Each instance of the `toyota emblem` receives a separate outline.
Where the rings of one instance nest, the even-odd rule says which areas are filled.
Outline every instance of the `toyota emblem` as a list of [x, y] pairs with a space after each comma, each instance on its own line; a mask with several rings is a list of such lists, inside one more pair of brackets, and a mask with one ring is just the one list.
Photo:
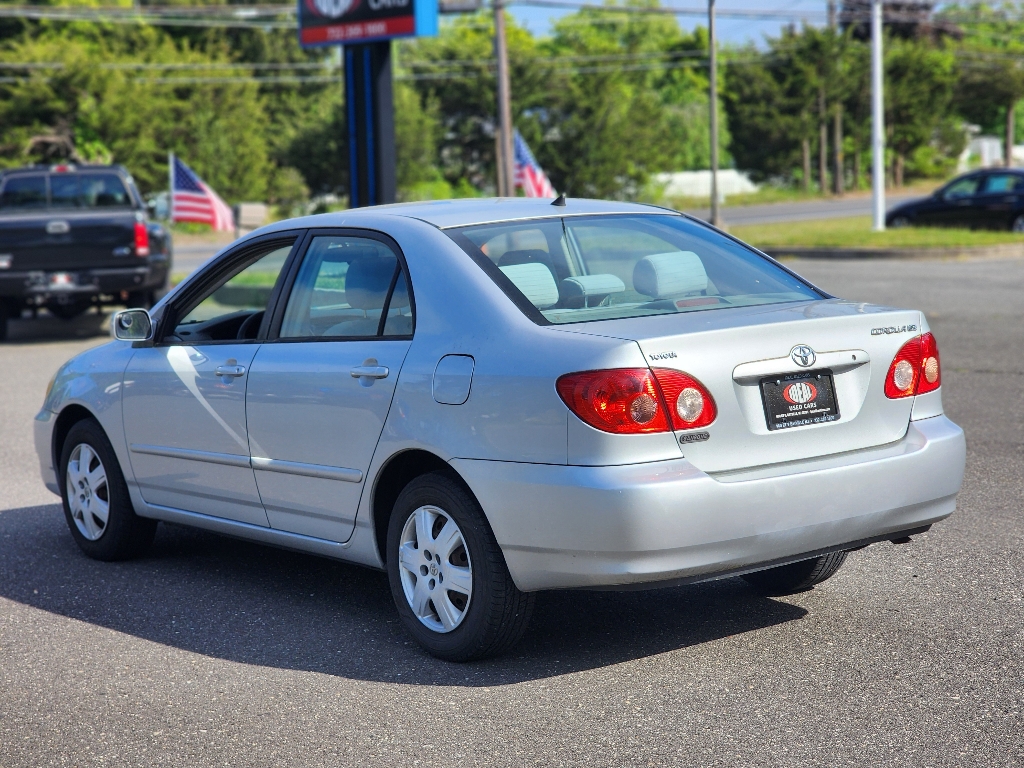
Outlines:
[[812, 348], [806, 345], [798, 345], [791, 350], [790, 357], [797, 365], [805, 368], [809, 367], [815, 363], [816, 359], [816, 355]]

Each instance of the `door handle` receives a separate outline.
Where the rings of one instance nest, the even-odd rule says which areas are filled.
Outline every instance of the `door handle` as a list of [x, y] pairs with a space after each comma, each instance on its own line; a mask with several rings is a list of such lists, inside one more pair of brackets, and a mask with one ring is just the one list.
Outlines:
[[225, 365], [223, 366], [218, 366], [215, 370], [215, 375], [222, 377], [229, 377], [234, 378], [243, 376], [246, 372], [246, 367], [239, 365]]
[[389, 374], [389, 370], [386, 366], [372, 365], [364, 365], [351, 368], [350, 375], [354, 378], [361, 379], [365, 378], [370, 379], [381, 379], [386, 378]]

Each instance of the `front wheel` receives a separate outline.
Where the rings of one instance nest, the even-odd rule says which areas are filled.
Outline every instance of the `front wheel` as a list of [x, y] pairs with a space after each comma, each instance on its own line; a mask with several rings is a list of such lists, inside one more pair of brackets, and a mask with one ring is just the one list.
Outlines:
[[1014, 219], [1011, 225], [1011, 231], [1015, 233], [1024, 233], [1024, 215], [1020, 215]]
[[890, 228], [898, 229], [905, 228], [911, 226], [911, 222], [907, 217], [903, 216], [898, 216], [893, 218], [889, 224]]
[[142, 554], [153, 540], [157, 522], [136, 515], [114, 450], [100, 425], [89, 418], [76, 423], [69, 432], [64, 444], [59, 465], [63, 504], [66, 519], [73, 538], [86, 555], [97, 560], [110, 561], [128, 559]]
[[387, 536], [387, 567], [392, 594], [402, 623], [415, 640], [431, 654], [445, 660], [461, 662], [497, 655], [511, 648], [525, 631], [533, 608], [534, 596], [518, 590], [509, 573], [501, 551], [478, 504], [462, 486], [442, 474], [434, 473], [415, 478], [402, 492], [394, 505]]
[[765, 594], [779, 596], [793, 594], [807, 590], [831, 577], [844, 563], [847, 554], [844, 550], [822, 556], [742, 575], [742, 578], [754, 587]]

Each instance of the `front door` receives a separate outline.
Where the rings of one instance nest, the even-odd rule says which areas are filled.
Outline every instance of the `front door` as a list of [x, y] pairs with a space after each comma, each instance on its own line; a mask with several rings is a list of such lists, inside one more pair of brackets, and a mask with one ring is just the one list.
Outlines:
[[918, 223], [926, 226], [941, 227], [964, 227], [971, 226], [974, 202], [979, 188], [981, 175], [973, 174], [953, 181], [939, 192], [931, 205], [917, 215]]
[[407, 275], [395, 248], [389, 242], [369, 236], [321, 235], [312, 238], [271, 338], [260, 349], [250, 369], [246, 405], [249, 439], [258, 488], [272, 528], [334, 541], [347, 541], [353, 528], [360, 497], [367, 484], [366, 475], [389, 410], [400, 371], [412, 339], [413, 321]]
[[134, 476], [145, 502], [267, 527], [268, 523], [251, 466], [245, 411], [245, 394], [252, 362], [259, 348], [259, 329], [272, 292], [293, 244], [280, 241], [240, 254], [238, 262], [210, 276], [210, 285], [182, 296], [183, 305], [166, 309], [175, 315], [161, 340], [152, 347], [137, 349], [125, 373], [123, 396], [124, 423]]

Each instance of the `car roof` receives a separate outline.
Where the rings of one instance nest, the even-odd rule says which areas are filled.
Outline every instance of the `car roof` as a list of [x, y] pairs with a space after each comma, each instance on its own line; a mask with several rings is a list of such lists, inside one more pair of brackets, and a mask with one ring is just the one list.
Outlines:
[[643, 204], [570, 198], [564, 206], [554, 206], [549, 198], [470, 198], [382, 205], [303, 217], [280, 222], [257, 231], [262, 233], [299, 227], [346, 227], [380, 223], [380, 217], [396, 217], [417, 219], [441, 228], [538, 218], [593, 214], [675, 214], [668, 209]]

